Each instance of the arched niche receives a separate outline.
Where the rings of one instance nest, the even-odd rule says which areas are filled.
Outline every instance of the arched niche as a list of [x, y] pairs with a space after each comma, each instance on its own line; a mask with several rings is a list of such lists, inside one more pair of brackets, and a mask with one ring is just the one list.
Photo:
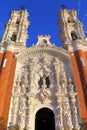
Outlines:
[[16, 32], [13, 32], [12, 36], [11, 37], [11, 41], [12, 41], [16, 42], [17, 36]]
[[68, 17], [67, 20], [68, 23], [75, 23], [76, 22], [72, 17]]
[[37, 111], [35, 119], [35, 130], [55, 130], [55, 119], [53, 111], [48, 108], [41, 108], [41, 109]]
[[72, 30], [71, 35], [73, 41], [77, 39], [78, 39], [77, 33], [74, 31], [73, 32]]

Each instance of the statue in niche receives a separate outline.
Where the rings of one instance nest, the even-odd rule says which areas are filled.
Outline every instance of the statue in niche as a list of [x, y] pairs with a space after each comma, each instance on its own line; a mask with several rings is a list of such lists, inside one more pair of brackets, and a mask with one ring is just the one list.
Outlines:
[[24, 94], [26, 94], [26, 88], [24, 83], [21, 87], [21, 92]]
[[41, 76], [40, 79], [38, 82], [38, 83], [40, 87], [41, 88], [42, 88], [43, 82], [43, 78]]
[[60, 66], [60, 62], [58, 58], [55, 58], [54, 65], [55, 66], [57, 67]]
[[41, 76], [39, 82], [38, 80], [39, 88], [42, 88], [42, 86], [46, 86], [44, 87], [49, 88], [50, 84], [49, 76], [45, 76], [45, 74], [42, 78]]
[[[32, 76], [32, 78], [30, 84], [30, 88], [29, 89], [30, 93], [36, 94], [38, 91], [38, 77], [39, 77], [36, 71], [35, 70]], [[30, 77], [31, 77], [31, 76], [30, 75]]]
[[71, 96], [71, 101], [72, 105], [71, 103], [72, 107], [73, 118], [74, 120], [73, 121], [75, 126], [78, 126], [78, 122], [77, 113], [76, 101], [74, 95], [72, 98]]
[[67, 84], [63, 82], [61, 87], [62, 87], [63, 92], [66, 93], [67, 93]]
[[23, 110], [26, 106], [26, 98], [22, 97], [21, 96], [19, 103], [20, 101], [19, 106], [21, 110], [23, 107]]
[[35, 97], [33, 94], [31, 97], [31, 94], [28, 98], [28, 106], [32, 105]]
[[50, 75], [49, 74], [51, 71], [49, 66], [50, 62], [49, 64], [49, 59], [47, 59], [47, 58], [43, 56], [42, 58], [41, 56], [40, 63], [41, 61], [40, 66], [41, 68], [43, 73], [45, 73], [46, 75]]
[[65, 98], [64, 103], [64, 113], [69, 113], [70, 112], [70, 108], [68, 99]]
[[72, 111], [74, 114], [77, 113], [77, 109], [75, 105], [75, 103], [72, 107]]
[[73, 92], [74, 90], [74, 85], [72, 83], [73, 80], [70, 78], [68, 81], [68, 87], [70, 92]]
[[62, 69], [59, 77], [60, 81], [59, 82], [61, 86], [61, 89], [63, 93], [67, 93], [67, 79], [64, 69]]
[[59, 129], [62, 129], [63, 125], [62, 127], [62, 101], [61, 97], [58, 97], [58, 107], [57, 105], [58, 113], [58, 125]]
[[44, 56], [42, 56], [41, 59], [42, 64], [45, 65], [47, 64], [49, 60]]
[[72, 128], [71, 116], [69, 112], [68, 111], [65, 115], [64, 113], [64, 123], [66, 128]]
[[58, 126], [61, 130], [63, 126], [62, 125], [62, 115], [58, 115]]
[[45, 83], [45, 79], [43, 79], [43, 84], [40, 92], [41, 94], [42, 101], [45, 101], [49, 95], [50, 93]]
[[60, 103], [57, 108], [58, 110], [58, 114], [60, 114], [61, 116], [62, 112], [62, 108]]
[[41, 93], [41, 97], [43, 101], [47, 98], [49, 94], [48, 93], [45, 87], [42, 85]]
[[14, 90], [13, 94], [19, 94], [21, 90], [20, 83], [21, 81], [20, 76], [17, 76], [17, 80], [15, 81]]

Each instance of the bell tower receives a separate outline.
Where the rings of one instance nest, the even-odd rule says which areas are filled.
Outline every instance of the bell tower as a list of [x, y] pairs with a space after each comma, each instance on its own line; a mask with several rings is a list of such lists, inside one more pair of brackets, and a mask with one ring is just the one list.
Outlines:
[[12, 11], [11, 14], [11, 18], [9, 20], [8, 24], [6, 25], [6, 29], [4, 35], [2, 39], [2, 42], [7, 42], [15, 44], [16, 42], [16, 44], [26, 46], [26, 41], [28, 37], [27, 30], [29, 23], [28, 18], [27, 20], [28, 14], [29, 13], [25, 10], [21, 10], [19, 11]]
[[63, 9], [61, 11], [60, 9], [59, 16], [59, 21], [58, 23], [60, 27], [60, 39], [62, 42], [62, 47], [70, 52], [71, 56], [72, 66], [74, 73], [75, 80], [77, 88], [79, 100], [80, 104], [81, 112], [83, 118], [87, 118], [87, 40], [84, 34], [83, 27], [82, 23], [78, 20], [77, 16], [77, 12], [75, 10], [71, 10]]
[[58, 23], [60, 27], [60, 39], [62, 42], [63, 49], [64, 48], [68, 50], [69, 50], [71, 46], [74, 46], [75, 41], [78, 40], [82, 41], [84, 43], [82, 43], [83, 45], [86, 41], [86, 40], [82, 26], [82, 23], [78, 20], [77, 16], [77, 12], [74, 10], [69, 10], [63, 9], [65, 10], [61, 10], [59, 13], [59, 18], [60, 18]]
[[8, 23], [7, 23], [6, 27], [2, 40], [0, 44], [0, 116], [3, 116], [6, 120], [7, 122], [8, 118], [9, 108], [11, 97], [13, 83], [15, 70], [16, 64], [16, 59], [15, 54], [19, 53], [19, 51], [24, 49], [26, 45], [26, 41], [28, 37], [27, 30], [29, 24], [28, 17], [28, 12], [25, 10], [21, 10], [19, 11], [12, 11], [11, 14], [11, 18], [10, 18]]

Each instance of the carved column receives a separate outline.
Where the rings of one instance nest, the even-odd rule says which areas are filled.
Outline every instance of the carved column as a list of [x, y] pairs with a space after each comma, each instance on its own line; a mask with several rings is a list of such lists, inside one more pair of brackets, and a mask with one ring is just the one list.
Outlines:
[[79, 125], [78, 120], [77, 109], [76, 105], [77, 107], [76, 102], [76, 98], [77, 92], [76, 94], [75, 89], [73, 84], [73, 80], [70, 78], [68, 81], [68, 89], [70, 97], [71, 106], [72, 116], [72, 120], [73, 128], [77, 129], [78, 130], [79, 128], [79, 126], [78, 123]]
[[26, 113], [26, 97], [25, 96], [21, 96], [20, 98], [19, 105], [19, 109], [18, 116], [20, 116], [20, 122], [19, 123], [21, 128], [24, 128], [25, 127], [25, 123]]
[[59, 79], [60, 71], [60, 61], [57, 59], [55, 59], [55, 61], [53, 65], [54, 65], [55, 72], [57, 85], [57, 92], [60, 93], [61, 93], [61, 87], [59, 83]]
[[13, 96], [12, 98], [12, 102], [11, 115], [11, 119], [9, 123], [11, 122], [12, 124], [16, 124], [17, 122], [17, 117], [18, 109], [19, 101], [19, 97], [17, 97]]
[[12, 98], [11, 111], [11, 121], [9, 121], [13, 124], [16, 124], [17, 122], [17, 116], [19, 103], [19, 97], [21, 89], [20, 86], [20, 78], [21, 77], [17, 76], [18, 77], [14, 84], [14, 88], [12, 94]]
[[57, 118], [58, 122], [57, 120], [58, 125], [57, 123], [58, 130], [63, 130], [63, 116], [61, 115], [63, 115], [62, 102], [62, 95], [57, 95], [58, 99], [57, 97], [57, 107], [58, 113]]
[[31, 93], [30, 92], [27, 98], [27, 107], [26, 120], [27, 120], [26, 124], [26, 128], [29, 130], [33, 129], [32, 128], [32, 122], [33, 118], [32, 120], [32, 114], [35, 101], [35, 95]]
[[74, 85], [72, 84], [72, 80], [73, 79], [69, 78], [68, 83], [68, 89], [69, 93], [74, 93]]
[[61, 88], [62, 93], [68, 94], [67, 93], [67, 79], [64, 67], [64, 65], [61, 60], [60, 67], [60, 78], [59, 76]]
[[71, 98], [71, 105], [72, 115], [73, 127], [74, 128], [77, 130], [79, 130], [79, 126], [78, 123], [79, 125], [78, 121], [78, 117], [77, 113], [78, 115], [76, 104], [76, 96], [75, 98], [76, 94], [74, 94], [70, 96]]
[[69, 100], [67, 97], [64, 97], [64, 101], [63, 105], [64, 111], [64, 125], [65, 129], [73, 130], [72, 129], [72, 122], [71, 113], [70, 109]]
[[35, 77], [35, 73], [34, 66], [35, 64], [33, 60], [31, 60], [29, 64], [29, 70], [30, 76], [29, 74], [30, 81], [30, 85], [29, 83], [30, 87], [30, 91], [31, 93], [36, 92], [34, 90], [36, 89], [35, 80], [37, 79], [34, 79], [38, 77]]

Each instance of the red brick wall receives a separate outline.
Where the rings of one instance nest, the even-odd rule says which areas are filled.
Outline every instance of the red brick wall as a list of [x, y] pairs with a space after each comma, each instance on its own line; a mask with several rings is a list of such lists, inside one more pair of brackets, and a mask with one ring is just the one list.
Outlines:
[[14, 57], [14, 53], [10, 52], [6, 52], [4, 56], [7, 60], [7, 63], [5, 67], [2, 67], [1, 73], [0, 76], [0, 116], [3, 116], [6, 120], [7, 123], [8, 117], [9, 109], [11, 97], [12, 89], [13, 82], [15, 69], [16, 63], [16, 58]]
[[84, 80], [87, 87], [87, 59], [86, 52], [79, 50], [75, 52], [75, 53], [77, 57], [81, 57], [82, 56], [84, 60], [85, 64], [85, 66], [83, 66], [80, 62], [82, 61], [78, 59], [80, 58], [77, 59], [78, 61], [81, 65], [80, 66], [82, 67], [80, 67], [82, 71], [84, 78]]
[[[84, 81], [84, 79], [86, 84], [85, 74], [86, 67], [84, 68], [83, 69], [82, 64], [79, 56], [83, 56], [83, 57], [85, 56], [81, 53], [83, 52], [77, 51], [74, 53], [72, 53], [71, 57], [72, 63], [74, 74], [76, 85], [78, 93], [78, 95], [80, 106], [81, 114], [82, 118], [86, 118], [87, 120], [87, 107], [86, 109], [87, 105], [86, 107], [87, 103], [86, 105], [87, 101], [87, 89], [85, 89], [82, 81]], [[85, 87], [87, 87], [86, 85]]]
[[[0, 70], [1, 70], [2, 63], [3, 59], [3, 53], [0, 53]], [[2, 71], [0, 71], [0, 72], [1, 72]]]

